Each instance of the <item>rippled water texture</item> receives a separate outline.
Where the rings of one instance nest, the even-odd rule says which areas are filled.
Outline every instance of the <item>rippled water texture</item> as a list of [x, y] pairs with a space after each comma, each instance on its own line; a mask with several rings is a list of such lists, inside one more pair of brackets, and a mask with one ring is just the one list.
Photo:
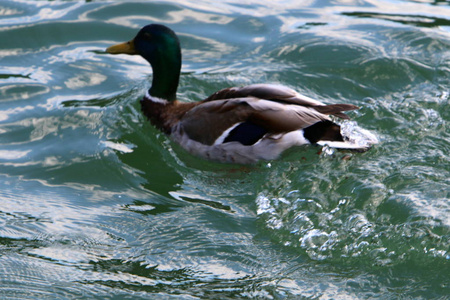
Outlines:
[[[450, 294], [449, 231], [450, 224], [449, 101], [450, 73], [450, 9], [448, 1], [329, 0], [319, 1], [176, 1], [172, 2], [42, 1], [1, 0], [0, 11], [0, 299], [127, 298], [142, 299], [210, 299], [243, 298], [274, 299], [398, 299], [445, 299]], [[351, 153], [316, 147], [303, 147], [288, 151], [278, 160], [247, 167], [217, 164], [190, 156], [150, 125], [140, 112], [139, 100], [148, 87], [152, 69], [140, 57], [104, 54], [105, 47], [131, 39], [141, 26], [154, 22], [166, 24], [179, 34], [183, 50], [183, 66], [178, 98], [195, 102], [224, 87], [254, 83], [280, 83], [328, 103], [351, 103], [362, 108], [350, 114], [353, 120], [342, 127], [351, 132], [358, 126], [374, 135], [380, 142], [367, 153]]]

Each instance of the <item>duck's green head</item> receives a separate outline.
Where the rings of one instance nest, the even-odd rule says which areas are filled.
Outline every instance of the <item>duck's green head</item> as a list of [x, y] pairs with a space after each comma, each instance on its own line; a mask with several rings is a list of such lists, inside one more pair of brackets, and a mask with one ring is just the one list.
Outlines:
[[176, 92], [178, 85], [181, 67], [181, 51], [179, 41], [175, 33], [166, 26], [158, 24], [152, 24], [144, 27], [139, 31], [135, 38], [130, 41], [112, 46], [106, 49], [106, 52], [113, 54], [121, 54], [140, 55], [150, 63], [153, 69], [153, 79], [152, 86], [149, 91], [151, 96], [171, 101], [176, 99]]

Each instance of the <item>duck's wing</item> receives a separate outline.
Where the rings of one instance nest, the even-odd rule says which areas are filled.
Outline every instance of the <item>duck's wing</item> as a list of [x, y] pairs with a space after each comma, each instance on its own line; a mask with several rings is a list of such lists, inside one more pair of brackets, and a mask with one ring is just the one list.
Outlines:
[[255, 84], [241, 87], [232, 87], [223, 89], [209, 96], [205, 101], [224, 99], [247, 97], [251, 97], [285, 103], [295, 104], [305, 106], [320, 106], [325, 104], [322, 102], [300, 94], [294, 90], [282, 85], [268, 84]]
[[332, 115], [345, 119], [349, 119], [349, 117], [341, 111], [355, 110], [359, 108], [357, 106], [349, 104], [342, 104], [326, 105], [319, 101], [301, 94], [285, 86], [270, 84], [255, 84], [241, 87], [234, 87], [223, 89], [213, 94], [203, 101], [211, 101], [225, 99], [248, 97], [253, 97], [286, 104], [293, 104], [313, 108], [320, 113]]
[[[321, 121], [327, 121], [332, 125], [327, 116], [309, 107], [290, 104], [283, 104], [273, 101], [260, 99], [252, 97], [246, 97], [212, 101], [212, 99], [204, 102], [190, 110], [180, 119], [178, 130], [185, 134], [191, 139], [206, 145], [211, 145], [235, 141], [245, 145], [251, 145], [255, 143], [267, 134], [281, 134], [309, 127]], [[340, 126], [335, 125], [338, 131]]]

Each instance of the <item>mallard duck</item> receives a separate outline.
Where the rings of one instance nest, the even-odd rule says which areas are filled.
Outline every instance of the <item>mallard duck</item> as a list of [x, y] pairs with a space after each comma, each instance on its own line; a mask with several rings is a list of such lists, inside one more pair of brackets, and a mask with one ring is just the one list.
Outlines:
[[221, 162], [245, 164], [254, 163], [260, 160], [271, 160], [277, 158], [282, 152], [291, 147], [307, 144], [327, 145], [334, 148], [365, 150], [365, 149], [346, 140], [341, 133], [340, 126], [332, 121], [329, 115], [345, 119], [349, 118], [343, 111], [356, 110], [357, 106], [349, 104], [334, 104], [328, 105], [301, 94], [285, 86], [269, 84], [257, 84], [241, 87], [231, 87], [220, 90], [200, 102], [179, 102], [176, 95], [181, 69], [181, 50], [179, 40], [176, 34], [166, 26], [158, 24], [144, 26], [131, 41], [108, 47], [105, 52], [112, 54], [121, 54], [140, 55], [149, 62], [153, 70], [153, 77], [151, 87], [141, 101], [142, 111], [156, 127], [168, 135], [177, 143], [190, 153], [208, 159]]

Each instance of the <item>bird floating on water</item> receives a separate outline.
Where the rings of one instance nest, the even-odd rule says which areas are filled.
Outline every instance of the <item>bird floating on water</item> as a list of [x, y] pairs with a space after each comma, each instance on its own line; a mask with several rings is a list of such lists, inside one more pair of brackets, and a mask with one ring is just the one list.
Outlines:
[[106, 52], [112, 54], [121, 54], [140, 55], [149, 62], [153, 70], [153, 77], [151, 87], [141, 101], [142, 111], [156, 127], [168, 135], [190, 153], [208, 159], [221, 162], [245, 164], [254, 163], [260, 160], [275, 160], [283, 151], [294, 146], [309, 144], [327, 145], [332, 148], [349, 149], [363, 151], [368, 149], [367, 145], [359, 145], [350, 141], [342, 135], [340, 126], [332, 121], [328, 115], [332, 115], [344, 119], [350, 118], [342, 112], [358, 109], [354, 104], [332, 104], [328, 105], [299, 93], [285, 86], [269, 84], [254, 84], [242, 87], [231, 87], [220, 90], [200, 102], [179, 102], [176, 95], [181, 69], [181, 50], [179, 40], [176, 34], [166, 26], [158, 24], [151, 24], [142, 28], [131, 41], [108, 47]]

